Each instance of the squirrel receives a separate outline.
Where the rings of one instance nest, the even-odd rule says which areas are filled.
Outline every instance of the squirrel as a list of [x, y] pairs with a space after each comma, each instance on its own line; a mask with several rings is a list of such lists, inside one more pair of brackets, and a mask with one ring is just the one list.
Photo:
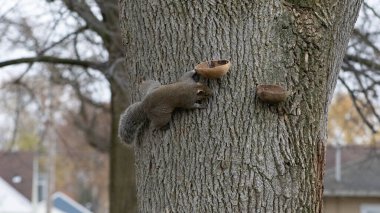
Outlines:
[[197, 109], [206, 108], [198, 102], [212, 95], [212, 90], [207, 86], [194, 80], [193, 78], [196, 72], [193, 70], [186, 73], [174, 83], [166, 85], [161, 85], [159, 82], [152, 80], [145, 81], [141, 84], [140, 89], [144, 96], [142, 100], [131, 105], [122, 113], [120, 117], [118, 134], [124, 144], [131, 144], [134, 140], [138, 131], [146, 121], [150, 120], [150, 125], [152, 129], [160, 129], [166, 126], [170, 121], [172, 113], [176, 108], [193, 109]]

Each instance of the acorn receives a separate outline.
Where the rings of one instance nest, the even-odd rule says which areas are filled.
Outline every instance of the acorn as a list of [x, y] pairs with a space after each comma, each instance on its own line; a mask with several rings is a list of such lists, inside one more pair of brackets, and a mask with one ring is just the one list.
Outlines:
[[282, 86], [269, 84], [261, 84], [256, 87], [257, 91], [257, 96], [258, 94], [259, 99], [265, 103], [276, 104], [285, 101], [289, 95], [289, 92], [284, 88]]

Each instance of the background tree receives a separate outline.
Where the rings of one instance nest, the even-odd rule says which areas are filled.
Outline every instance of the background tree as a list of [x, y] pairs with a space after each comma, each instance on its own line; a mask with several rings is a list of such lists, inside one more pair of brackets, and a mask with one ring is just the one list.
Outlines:
[[339, 77], [339, 83], [344, 88], [351, 99], [354, 107], [360, 117], [372, 134], [376, 134], [378, 132], [380, 123], [380, 114], [378, 104], [377, 102], [380, 83], [380, 42], [378, 38], [380, 30], [380, 11], [376, 4], [369, 1], [364, 1], [363, 8], [359, 20], [353, 32], [346, 55], [343, 61], [342, 69], [343, 71]]
[[363, 122], [362, 115], [368, 120], [374, 121], [377, 119], [373, 117], [372, 109], [378, 108], [375, 103], [371, 106], [362, 106], [359, 108], [361, 115], [358, 112], [355, 107], [350, 95], [342, 91], [342, 92], [335, 94], [331, 106], [330, 104], [328, 127], [328, 133], [329, 143], [334, 144], [338, 142], [346, 144], [362, 144], [367, 145], [378, 142], [380, 135], [378, 131], [375, 135], [364, 121]]
[[337, 94], [333, 101], [329, 115], [329, 143], [335, 143], [339, 140], [341, 143], [370, 144], [379, 143], [379, 131], [380, 119], [378, 100], [377, 102], [380, 82], [379, 73], [379, 52], [380, 44], [378, 39], [380, 22], [380, 10], [373, 1], [364, 1], [363, 6], [354, 30], [341, 68], [343, 72], [341, 72], [338, 78]]
[[[108, 162], [108, 152], [98, 150], [107, 150], [108, 143], [103, 143], [108, 140], [110, 132], [110, 115], [102, 110], [80, 101], [75, 101], [75, 92], [66, 91], [64, 95], [48, 100], [46, 94], [48, 81], [35, 77], [32, 81], [27, 77], [23, 77], [27, 82], [34, 82], [33, 89], [26, 87], [32, 85], [24, 84], [5, 84], [2, 92], [4, 103], [1, 107], [1, 111], [11, 115], [1, 119], [8, 128], [4, 133], [10, 132], [10, 134], [4, 134], [0, 142], [2, 150], [35, 151], [39, 161], [39, 172], [42, 178], [48, 178], [50, 158], [48, 160], [49, 144], [55, 140], [56, 148], [56, 165], [55, 191], [62, 191], [96, 212], [108, 212], [108, 173], [109, 169]], [[65, 86], [55, 85], [50, 93], [58, 94], [65, 90]], [[90, 126], [98, 134], [85, 134], [88, 132], [81, 129], [82, 126]], [[53, 113], [50, 120], [47, 115], [47, 104]], [[85, 117], [89, 121], [82, 121]]]
[[[172, 82], [185, 71], [192, 69], [195, 64], [216, 54], [223, 58], [231, 59], [233, 67], [229, 75], [221, 80], [208, 82], [215, 92], [207, 110], [177, 113], [173, 117], [169, 131], [149, 132], [146, 127], [140, 139], [142, 145], [136, 149], [138, 197], [139, 210], [143, 212], [156, 211], [181, 212], [303, 212], [322, 212], [322, 182], [328, 103], [332, 94], [348, 40], [357, 16], [361, 1], [307, 1], [243, 2], [239, 1], [223, 2], [213, 1], [191, 2], [161, 0], [157, 1], [121, 1], [121, 18], [123, 38], [128, 47], [126, 54], [128, 77], [132, 94], [137, 94], [136, 86], [142, 77], [160, 80], [164, 83]], [[254, 89], [259, 84], [280, 84], [292, 92], [289, 99], [277, 107], [259, 102]], [[138, 97], [134, 95], [132, 99], [136, 101]]]
[[[14, 3], [0, 14], [2, 32], [1, 41], [4, 49], [10, 53], [16, 50], [16, 54], [22, 54], [26, 57], [16, 58], [3, 58], [0, 67], [20, 64], [18, 73], [12, 71], [10, 76], [5, 76], [8, 85], [17, 85], [30, 92], [31, 97], [36, 91], [32, 90], [37, 82], [26, 77], [39, 77], [50, 83], [41, 94], [47, 94], [55, 85], [64, 86], [65, 90], [55, 93], [65, 95], [66, 90], [73, 91], [79, 103], [79, 117], [73, 124], [84, 132], [88, 142], [100, 151], [110, 153], [110, 178], [111, 212], [121, 212], [127, 208], [133, 210], [135, 203], [135, 180], [133, 151], [118, 143], [117, 134], [118, 117], [122, 110], [128, 105], [125, 84], [126, 80], [123, 62], [124, 52], [119, 30], [117, 0], [103, 1], [99, 0], [91, 1], [78, 1], [67, 0], [63, 1], [32, 2], [20, 1]], [[112, 123], [107, 125], [111, 127], [111, 134], [101, 141], [102, 136], [97, 131], [101, 125], [96, 113], [89, 114], [85, 109], [87, 105], [106, 111], [112, 118]], [[94, 91], [94, 88], [103, 88], [112, 91], [111, 104], [102, 102], [103, 100], [93, 95], [105, 93]], [[41, 104], [35, 103], [42, 112], [45, 105], [46, 100], [42, 100]], [[45, 113], [41, 113], [38, 118], [40, 123], [44, 123]], [[70, 99], [66, 105], [72, 105], [74, 101]], [[26, 3], [30, 7], [18, 7]], [[35, 64], [42, 61], [45, 65]], [[105, 81], [111, 87], [104, 86]], [[15, 107], [20, 111], [23, 107]], [[102, 133], [106, 133], [106, 129], [102, 129]], [[71, 33], [65, 30], [71, 28]], [[17, 115], [15, 121], [19, 120]]]

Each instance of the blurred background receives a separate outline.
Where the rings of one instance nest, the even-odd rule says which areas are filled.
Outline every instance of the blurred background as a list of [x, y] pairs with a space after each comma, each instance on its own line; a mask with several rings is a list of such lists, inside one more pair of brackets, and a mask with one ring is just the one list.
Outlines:
[[[50, 212], [108, 212], [109, 157], [111, 112], [110, 107], [111, 93], [108, 81], [115, 66], [123, 61], [124, 51], [122, 47], [117, 19], [118, 9], [117, 1], [95, 0], [76, 1], [70, 0], [15, 0], [1, 2], [0, 9], [0, 178], [0, 213], [12, 210], [18, 212]], [[325, 212], [342, 212], [380, 213], [380, 155], [378, 150], [380, 143], [379, 125], [380, 121], [379, 95], [380, 77], [380, 8], [376, 0], [365, 0], [343, 62], [336, 89], [330, 107], [328, 125], [328, 142], [326, 152], [326, 165], [324, 202]], [[52, 204], [45, 200], [53, 200]]]

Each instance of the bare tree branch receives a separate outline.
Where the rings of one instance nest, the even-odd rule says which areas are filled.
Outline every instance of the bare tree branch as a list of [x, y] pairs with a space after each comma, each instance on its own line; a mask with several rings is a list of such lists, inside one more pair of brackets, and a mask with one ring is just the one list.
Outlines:
[[362, 111], [362, 108], [358, 105], [357, 100], [358, 102], [356, 95], [354, 93], [347, 84], [344, 80], [343, 78], [339, 77], [338, 78], [343, 85], [347, 90], [352, 100], [354, 106], [359, 115], [362, 119], [363, 121], [366, 125], [371, 131], [373, 134], [377, 133], [377, 131], [371, 123], [367, 118]]
[[374, 8], [370, 6], [367, 2], [363, 2], [363, 6], [368, 9], [372, 12], [374, 16], [380, 19], [380, 14], [377, 13]]
[[119, 12], [118, 5], [118, 0], [110, 0], [106, 1], [102, 0], [95, 0], [101, 12], [103, 19], [103, 23], [105, 23], [108, 28], [114, 32], [119, 34], [119, 25], [117, 24], [110, 24], [113, 23], [118, 23], [119, 21], [118, 10]]
[[360, 78], [357, 74], [354, 75], [358, 83], [362, 90], [362, 92], [364, 95], [366, 102], [367, 100], [368, 106], [372, 112], [375, 117], [376, 117], [378, 121], [380, 121], [380, 117], [373, 105], [373, 104], [370, 99], [368, 93], [369, 93], [369, 89], [364, 87], [363, 83]]
[[109, 140], [102, 135], [98, 133], [95, 127], [97, 120], [97, 119], [96, 115], [92, 115], [92, 117], [89, 123], [84, 123], [81, 119], [77, 118], [74, 121], [75, 126], [79, 128], [82, 132], [84, 132], [89, 143], [89, 144], [97, 150], [104, 153], [108, 152], [110, 147], [110, 144]]
[[15, 9], [19, 4], [19, 2], [16, 2], [14, 5], [7, 10], [2, 13], [4, 14], [0, 14], [0, 21], [3, 21], [3, 18], [7, 16], [6, 15]]
[[75, 93], [79, 99], [82, 103], [86, 103], [96, 108], [102, 109], [103, 110], [107, 112], [109, 112], [109, 108], [106, 104], [98, 102], [95, 101], [83, 94], [82, 94], [81, 90], [81, 86], [78, 81], [74, 81], [66, 78], [60, 75], [61, 76], [55, 76], [60, 78], [58, 79], [52, 79], [54, 83], [64, 85], [70, 85], [73, 89]]
[[354, 29], [353, 34], [358, 37], [359, 40], [370, 47], [372, 50], [373, 48], [374, 53], [378, 55], [380, 54], [380, 52], [379, 48], [375, 46], [373, 42], [370, 41], [368, 37], [370, 36], [368, 34], [364, 34], [357, 29]]
[[380, 69], [380, 64], [375, 62], [374, 60], [367, 59], [356, 55], [346, 54], [345, 59], [347, 59], [347, 60], [359, 63], [368, 67], [379, 71]]
[[64, 41], [70, 37], [74, 35], [76, 35], [82, 32], [87, 29], [89, 28], [87, 26], [83, 26], [61, 38], [61, 39], [53, 43], [47, 47], [42, 50], [38, 52], [38, 55], [42, 55], [49, 50], [53, 48]]
[[70, 10], [77, 13], [80, 17], [84, 19], [88, 26], [104, 39], [113, 35], [113, 32], [108, 30], [105, 24], [98, 19], [93, 13], [90, 8], [85, 2], [86, 1], [68, 0], [64, 0], [63, 2], [65, 3], [69, 10]]
[[11, 65], [15, 65], [25, 63], [43, 62], [48, 63], [57, 64], [74, 65], [83, 67], [87, 68], [91, 68], [103, 71], [106, 63], [97, 63], [89, 61], [66, 58], [62, 58], [51, 56], [35, 56], [37, 57], [32, 57], [22, 58], [4, 61], [0, 63], [0, 68], [3, 67]]

